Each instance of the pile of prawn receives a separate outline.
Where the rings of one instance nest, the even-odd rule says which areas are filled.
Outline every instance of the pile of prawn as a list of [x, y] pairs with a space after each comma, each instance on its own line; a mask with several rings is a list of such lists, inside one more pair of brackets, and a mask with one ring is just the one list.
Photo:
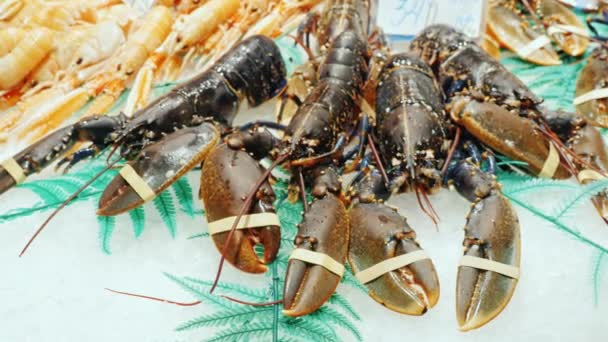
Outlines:
[[150, 9], [145, 11], [131, 7], [127, 1], [115, 0], [0, 0], [0, 152], [0, 159], [26, 146], [71, 121], [96, 114], [106, 114], [112, 109], [124, 91], [130, 89], [123, 111], [128, 117], [146, 104], [153, 84], [182, 80], [210, 65], [241, 40], [255, 34], [260, 34], [275, 38], [286, 34], [297, 26], [311, 8], [322, 5], [320, 0], [156, 0]]

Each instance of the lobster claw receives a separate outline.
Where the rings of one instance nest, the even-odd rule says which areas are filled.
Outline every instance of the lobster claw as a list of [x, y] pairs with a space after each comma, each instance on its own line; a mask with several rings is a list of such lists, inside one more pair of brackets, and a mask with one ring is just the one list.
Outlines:
[[[219, 131], [211, 124], [205, 123], [198, 126], [183, 129], [168, 135], [161, 140], [144, 148], [137, 156], [135, 160], [128, 163], [139, 177], [150, 187], [155, 194], [159, 194], [187, 172], [202, 162], [219, 140]], [[122, 175], [117, 175], [106, 188], [100, 199], [97, 214], [103, 216], [111, 216], [120, 214], [142, 205], [145, 201], [140, 195], [125, 179]]]
[[[201, 180], [200, 197], [203, 201], [208, 221], [213, 222], [235, 216], [240, 212], [246, 198], [253, 189], [254, 184], [263, 176], [263, 169], [250, 155], [241, 150], [235, 150], [223, 143], [214, 149], [206, 159], [201, 172]], [[267, 264], [275, 259], [280, 246], [280, 226], [272, 224], [267, 226], [235, 230], [230, 241], [226, 241], [230, 232], [226, 231], [212, 234], [212, 238], [218, 250], [223, 253], [224, 259], [240, 270], [250, 273], [264, 273], [267, 269]], [[273, 206], [275, 195], [270, 185], [266, 180], [257, 191], [250, 212], [253, 214], [274, 212]], [[259, 258], [254, 249], [255, 244], [261, 244], [264, 248], [263, 261]]]
[[[463, 242], [465, 255], [486, 259], [519, 268], [520, 262], [520, 232], [519, 223], [514, 209], [510, 203], [498, 190], [494, 189], [490, 191], [489, 195], [476, 201], [471, 210], [465, 228], [465, 238]], [[496, 272], [465, 266], [460, 266], [458, 271], [456, 293], [456, 308], [457, 320], [462, 331], [474, 329], [484, 325], [495, 317], [503, 310], [510, 300], [517, 284], [518, 280]]]
[[532, 47], [533, 42], [537, 39], [541, 38], [541, 35], [528, 26], [526, 22], [516, 13], [513, 10], [502, 5], [492, 5], [488, 12], [488, 28], [492, 35], [497, 38], [500, 44], [517, 53], [523, 59], [536, 64], [548, 66], [561, 64], [559, 57], [550, 44], [547, 40], [545, 45]]
[[463, 127], [479, 140], [493, 149], [513, 159], [528, 162], [528, 167], [533, 173], [557, 179], [564, 179], [570, 177], [570, 172], [556, 159], [558, 163], [552, 173], [543, 175], [543, 170], [552, 158], [560, 158], [558, 153], [551, 153], [551, 143], [539, 130], [532, 120], [517, 115], [494, 103], [477, 101], [464, 97], [454, 99], [450, 108], [450, 114], [454, 121]]
[[[569, 32], [572, 29], [576, 29], [582, 34], [587, 32], [586, 28], [578, 19], [575, 13], [564, 5], [555, 0], [544, 0], [535, 2], [537, 8], [542, 14], [544, 25], [549, 27], [547, 31], [553, 39], [566, 54], [573, 56], [580, 56], [586, 51], [589, 45], [589, 39], [585, 38], [578, 34]], [[565, 29], [560, 29], [561, 26]]]
[[[593, 167], [604, 173], [608, 173], [608, 152], [601, 134], [595, 127], [588, 124], [579, 129], [574, 140], [572, 139], [571, 147], [578, 157]], [[608, 222], [608, 188], [592, 197], [592, 202], [598, 212], [605, 221]], [[579, 172], [579, 181], [585, 185], [596, 180], [595, 178], [582, 178]]]
[[[595, 90], [603, 88], [608, 80], [608, 63], [605, 62], [608, 58], [608, 48], [602, 46], [595, 48], [589, 57], [586, 64], [580, 72], [576, 85], [575, 97], [578, 99], [583, 98], [584, 94], [589, 94]], [[604, 98], [598, 98], [585, 101], [580, 101], [575, 100], [576, 108], [577, 113], [583, 117], [591, 124], [605, 128], [608, 128], [608, 99]]]
[[[359, 203], [350, 210], [351, 237], [350, 242], [349, 261], [353, 272], [357, 273], [388, 259], [408, 253], [422, 250], [415, 239], [416, 235], [407, 222], [396, 210], [379, 203]], [[433, 264], [430, 259], [423, 259], [384, 274], [366, 284], [369, 290], [369, 295], [375, 300], [390, 309], [402, 313], [412, 315], [421, 315], [437, 303], [440, 291], [438, 278]]]
[[[50, 164], [56, 159], [71, 148], [76, 142], [74, 135], [74, 125], [71, 125], [57, 130], [41, 139], [25, 149], [13, 157], [14, 160], [23, 170], [24, 175], [27, 176], [42, 169]], [[0, 166], [0, 195], [16, 185], [16, 181], [8, 172], [4, 167]]]
[[[303, 249], [327, 255], [340, 264], [344, 264], [347, 256], [349, 229], [347, 212], [342, 202], [333, 194], [328, 193], [324, 198], [315, 200], [305, 214], [302, 222], [299, 226], [298, 234], [295, 240], [296, 250]], [[284, 308], [283, 313], [288, 316], [296, 317], [306, 315], [320, 308], [333, 293], [339, 284], [341, 277], [322, 266], [291, 258], [289, 262], [285, 278], [284, 295]]]

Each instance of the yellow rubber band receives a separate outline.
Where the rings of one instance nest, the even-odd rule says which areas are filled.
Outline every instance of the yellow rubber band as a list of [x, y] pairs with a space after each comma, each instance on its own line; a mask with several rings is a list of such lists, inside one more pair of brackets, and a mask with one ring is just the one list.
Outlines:
[[470, 267], [482, 270], [491, 271], [495, 272], [514, 279], [519, 279], [520, 273], [519, 267], [514, 266], [483, 258], [472, 256], [464, 255], [461, 260], [459, 266], [463, 267]]
[[600, 173], [594, 170], [586, 169], [581, 171], [580, 171], [577, 176], [578, 180], [582, 183], [588, 180], [602, 180], [606, 179], [606, 177]]
[[545, 178], [552, 178], [558, 168], [560, 163], [560, 159], [559, 154], [557, 150], [552, 142], [550, 142], [550, 147], [549, 154], [538, 176]]
[[552, 35], [558, 33], [575, 33], [578, 35], [585, 37], [589, 37], [589, 35], [588, 31], [583, 28], [576, 26], [570, 25], [557, 24], [550, 26], [547, 30], [547, 34]]
[[321, 266], [340, 277], [342, 277], [344, 273], [344, 265], [327, 255], [323, 253], [316, 252], [301, 248], [297, 248], [290, 254], [289, 260], [294, 259]]
[[[235, 229], [242, 229], [271, 226], [280, 226], [280, 222], [276, 213], [256, 213], [258, 214], [243, 215]], [[224, 232], [230, 231], [236, 219], [236, 216], [229, 217], [208, 223], [208, 230], [211, 235]]]
[[387, 273], [421, 260], [430, 259], [424, 250], [419, 250], [413, 252], [397, 256], [383, 261], [377, 264], [355, 274], [355, 276], [361, 283], [365, 284]]
[[1, 163], [3, 167], [15, 181], [17, 185], [18, 184], [22, 183], [26, 178], [24, 171], [21, 167], [13, 158], [9, 158]]
[[142, 199], [145, 203], [146, 202], [154, 198], [156, 195], [152, 188], [140, 177], [130, 164], [126, 164], [119, 172], [119, 173], [125, 180]]
[[595, 89], [588, 92], [575, 98], [573, 101], [574, 106], [587, 102], [595, 100], [604, 98], [608, 98], [608, 88], [598, 88], [600, 89]]
[[551, 43], [551, 40], [545, 35], [541, 35], [524, 46], [518, 49], [517, 50], [517, 54], [523, 58], [527, 57], [536, 51]]

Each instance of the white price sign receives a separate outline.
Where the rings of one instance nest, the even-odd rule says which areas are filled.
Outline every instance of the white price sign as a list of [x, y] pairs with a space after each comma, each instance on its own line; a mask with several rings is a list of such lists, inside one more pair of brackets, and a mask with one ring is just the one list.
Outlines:
[[483, 34], [487, 1], [483, 0], [379, 0], [377, 14], [377, 23], [391, 39], [402, 40], [408, 40], [412, 38], [428, 25], [441, 23], [450, 25], [462, 31], [472, 37], [479, 37]]

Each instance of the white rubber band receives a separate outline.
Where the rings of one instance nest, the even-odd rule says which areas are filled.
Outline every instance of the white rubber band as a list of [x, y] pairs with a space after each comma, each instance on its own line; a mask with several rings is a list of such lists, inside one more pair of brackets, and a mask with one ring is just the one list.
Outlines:
[[323, 253], [316, 252], [301, 248], [297, 248], [290, 254], [289, 260], [294, 259], [321, 266], [342, 278], [345, 269], [343, 264], [340, 263], [328, 255]]
[[146, 202], [154, 198], [156, 195], [152, 188], [140, 177], [130, 164], [126, 164], [119, 172], [119, 173], [125, 180], [142, 199], [145, 203]]
[[13, 158], [9, 158], [1, 163], [3, 167], [15, 181], [17, 185], [18, 184], [22, 183], [26, 178], [24, 171], [21, 167]]
[[383, 261], [359, 272], [354, 275], [361, 283], [365, 284], [387, 273], [421, 260], [430, 259], [424, 250], [419, 250], [409, 253], [400, 255]]
[[[279, 218], [276, 213], [256, 213], [258, 214], [243, 215], [239, 221], [235, 229], [244, 229], [271, 226], [280, 226]], [[208, 230], [211, 235], [224, 232], [230, 231], [236, 219], [236, 216], [232, 216], [208, 223]]]
[[520, 57], [525, 58], [527, 57], [534, 52], [538, 50], [551, 43], [551, 40], [545, 35], [541, 35], [526, 45], [518, 49], [517, 48], [517, 53]]
[[557, 170], [559, 166], [560, 160], [559, 154], [557, 150], [552, 142], [550, 142], [550, 147], [549, 154], [538, 176], [545, 178], [552, 178]]
[[470, 267], [482, 270], [491, 271], [495, 272], [514, 279], [519, 279], [520, 272], [519, 268], [514, 266], [483, 258], [472, 256], [464, 255], [461, 260], [459, 266], [464, 267]]
[[588, 180], [603, 180], [607, 178], [603, 175], [595, 170], [586, 169], [581, 171], [577, 174], [577, 179], [582, 183]]
[[571, 25], [556, 24], [551, 26], [547, 29], [547, 34], [552, 35], [558, 33], [574, 33], [580, 36], [587, 37], [588, 39], [589, 35], [588, 31], [583, 28], [577, 26]]
[[573, 101], [574, 106], [587, 102], [594, 100], [605, 98], [608, 98], [608, 88], [598, 88], [600, 89], [595, 89], [588, 92], [575, 98]]

